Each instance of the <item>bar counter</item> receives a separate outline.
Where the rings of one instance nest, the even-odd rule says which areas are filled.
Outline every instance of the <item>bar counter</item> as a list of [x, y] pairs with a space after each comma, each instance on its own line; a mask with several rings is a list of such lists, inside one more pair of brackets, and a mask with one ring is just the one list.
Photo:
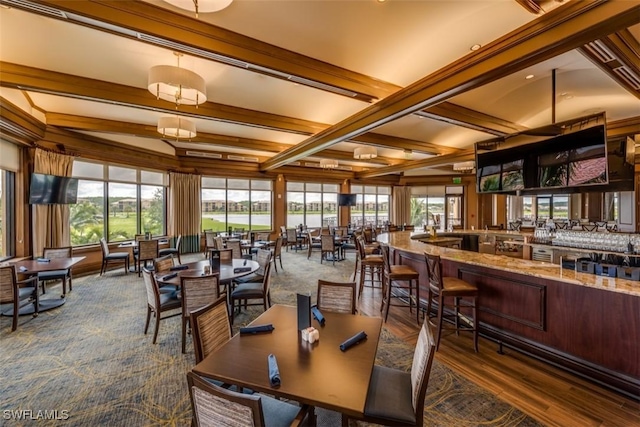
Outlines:
[[[430, 245], [415, 238], [429, 238], [428, 234], [402, 231], [378, 235], [377, 240], [390, 246], [391, 263], [408, 265], [420, 272], [420, 289], [421, 309], [426, 309], [428, 284], [424, 252], [441, 256], [444, 276], [453, 276], [477, 285], [480, 291], [479, 304], [480, 332], [482, 336], [560, 367], [636, 400], [640, 399], [640, 298], [640, 282], [585, 273], [577, 273], [554, 264]], [[452, 233], [443, 233], [448, 236], [454, 235], [495, 233], [520, 237], [520, 233], [507, 231], [462, 230]]]

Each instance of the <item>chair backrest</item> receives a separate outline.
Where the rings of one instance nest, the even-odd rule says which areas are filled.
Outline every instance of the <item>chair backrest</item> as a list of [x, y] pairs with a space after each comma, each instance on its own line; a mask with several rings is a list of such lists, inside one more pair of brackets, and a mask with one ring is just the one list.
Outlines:
[[100, 244], [102, 252], [103, 257], [104, 257], [108, 256], [110, 252], [109, 251], [108, 245], [105, 238], [104, 237], [100, 239]]
[[329, 251], [333, 252], [335, 249], [335, 244], [334, 242], [335, 240], [333, 235], [326, 235], [324, 234], [320, 236], [321, 238], [321, 250], [324, 251]]
[[138, 242], [138, 256], [140, 260], [149, 260], [153, 259], [158, 258], [159, 243], [158, 240], [142, 240]]
[[424, 402], [433, 360], [435, 352], [435, 341], [430, 328], [428, 320], [425, 320], [420, 331], [414, 354], [411, 371], [412, 401], [413, 407], [416, 414], [416, 420], [423, 420]]
[[380, 248], [382, 252], [383, 266], [384, 272], [388, 274], [390, 271], [389, 251], [389, 247], [385, 244], [380, 244]]
[[356, 314], [356, 286], [355, 282], [344, 283], [327, 281], [318, 279], [317, 302], [318, 308], [323, 311], [352, 314]]
[[4, 304], [14, 302], [16, 294], [17, 286], [17, 280], [16, 269], [14, 265], [9, 265], [0, 267], [0, 303]]
[[293, 245], [297, 244], [297, 233], [296, 229], [292, 228], [288, 229], [286, 229], [286, 231], [287, 243]]
[[214, 248], [216, 244], [215, 242], [216, 234], [215, 232], [211, 231], [206, 231], [204, 232], [205, 236], [205, 246], [208, 248]]
[[222, 296], [216, 301], [201, 308], [191, 312], [190, 322], [193, 338], [195, 354], [195, 360], [197, 364], [232, 338], [232, 331], [229, 310], [226, 297]]
[[148, 306], [152, 308], [156, 313], [159, 313], [160, 301], [160, 294], [158, 286], [154, 276], [148, 269], [142, 267], [142, 274], [145, 284], [146, 291], [147, 295], [147, 300]]
[[233, 251], [230, 249], [218, 249], [220, 257], [220, 263], [222, 264], [226, 264], [228, 265], [233, 264]]
[[146, 238], [145, 234], [135, 234], [134, 238], [136, 242], [143, 241], [141, 240], [146, 240]]
[[215, 236], [212, 248], [213, 247], [216, 249], [221, 250], [225, 248], [224, 243], [222, 236]]
[[182, 240], [182, 234], [178, 235], [175, 246], [175, 249], [179, 251], [180, 249], [181, 244]]
[[360, 233], [355, 239], [356, 249], [359, 256], [361, 260], [365, 258], [366, 256], [364, 239]]
[[71, 246], [55, 248], [43, 248], [43, 257], [50, 259], [70, 258], [72, 255], [72, 249]]
[[367, 228], [363, 230], [363, 234], [365, 242], [369, 244], [373, 243], [373, 232], [372, 230]]
[[261, 241], [269, 241], [270, 239], [271, 233], [269, 232], [260, 232], [256, 233], [256, 240]]
[[234, 239], [228, 239], [226, 243], [227, 249], [231, 249], [233, 253], [232, 254], [233, 259], [242, 259], [242, 253], [241, 244], [240, 240]]
[[268, 249], [259, 249], [257, 252], [257, 261], [259, 265], [259, 269], [256, 272], [257, 275], [264, 276], [265, 272], [266, 266], [270, 263], [272, 255], [271, 251]]
[[441, 260], [439, 255], [434, 255], [425, 253], [426, 264], [427, 264], [428, 279], [430, 287], [438, 291], [442, 289], [442, 275]]
[[274, 258], [279, 257], [281, 256], [282, 242], [283, 241], [282, 237], [278, 237], [276, 240], [276, 241], [273, 253]]
[[184, 317], [189, 317], [192, 312], [210, 304], [214, 302], [220, 298], [219, 287], [219, 272], [199, 277], [181, 277], [181, 286], [182, 312]]
[[154, 259], [154, 272], [157, 273], [167, 272], [174, 266], [173, 262], [173, 258], [170, 254], [165, 256]]
[[265, 268], [265, 273], [263, 277], [263, 293], [265, 299], [269, 293], [271, 280], [271, 268], [272, 264], [270, 262]]
[[192, 372], [187, 372], [187, 379], [193, 415], [196, 421], [195, 425], [200, 427], [219, 426], [237, 426], [264, 427], [264, 418], [261, 399], [257, 394], [243, 394], [226, 389], [206, 381]]

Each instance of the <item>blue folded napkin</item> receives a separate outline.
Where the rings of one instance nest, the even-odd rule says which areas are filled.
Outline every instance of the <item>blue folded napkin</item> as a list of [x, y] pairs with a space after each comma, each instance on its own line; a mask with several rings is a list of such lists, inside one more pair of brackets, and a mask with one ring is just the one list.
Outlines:
[[190, 267], [187, 265], [179, 265], [171, 267], [170, 266], [170, 271], [186, 270]]
[[46, 258], [39, 258], [38, 257], [37, 262], [50, 262], [50, 259]]
[[311, 310], [314, 318], [323, 326], [325, 325], [325, 319], [320, 310], [315, 305], [311, 307]]
[[237, 273], [247, 272], [251, 271], [251, 267], [237, 267], [233, 269], [235, 275]]
[[345, 351], [357, 344], [368, 337], [364, 331], [361, 331], [356, 334], [342, 343], [341, 345], [340, 343], [340, 350]]
[[269, 378], [270, 383], [272, 387], [276, 387], [280, 386], [281, 382], [280, 375], [275, 355], [269, 354], [268, 358]]
[[271, 324], [265, 324], [263, 325], [255, 325], [243, 327], [240, 328], [240, 333], [241, 335], [250, 334], [254, 334], [267, 332], [271, 332], [275, 329], [273, 325]]
[[172, 273], [167, 275], [166, 275], [161, 278], [162, 281], [170, 280], [178, 275], [178, 273]]

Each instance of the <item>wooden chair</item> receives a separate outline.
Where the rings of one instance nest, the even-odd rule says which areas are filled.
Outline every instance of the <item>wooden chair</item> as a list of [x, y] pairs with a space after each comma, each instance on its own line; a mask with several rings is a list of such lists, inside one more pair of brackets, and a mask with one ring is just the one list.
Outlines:
[[[153, 267], [154, 274], [165, 274], [169, 273], [174, 265], [173, 257], [170, 255], [166, 255], [155, 259], [153, 262]], [[176, 286], [172, 285], [165, 285], [159, 287], [160, 293], [174, 292], [179, 290]]]
[[241, 241], [237, 239], [229, 239], [226, 243], [226, 248], [232, 250], [232, 255], [233, 259], [251, 259], [251, 255], [244, 255], [242, 251]]
[[102, 253], [102, 262], [100, 274], [101, 276], [107, 269], [109, 263], [123, 263], [125, 271], [125, 274], [128, 274], [129, 268], [129, 252], [122, 252], [110, 253], [108, 245], [105, 239], [101, 237], [100, 242]]
[[182, 239], [182, 235], [178, 235], [177, 239], [176, 240], [175, 247], [160, 249], [159, 252], [159, 256], [162, 256], [161, 257], [166, 255], [177, 256], [178, 260], [178, 263], [181, 264], [180, 251]]
[[343, 283], [321, 280], [318, 280], [317, 299], [317, 306], [322, 311], [334, 312], [339, 313], [356, 314], [356, 286], [355, 282]]
[[358, 256], [356, 260], [354, 272], [354, 277], [359, 273], [359, 288], [358, 295], [362, 294], [365, 284], [367, 273], [370, 277], [370, 287], [374, 287], [376, 281], [375, 277], [377, 276], [378, 278], [377, 282], [382, 282], [383, 262], [382, 255], [374, 254], [367, 254], [365, 250], [365, 243], [362, 236], [358, 236], [355, 241], [356, 243]]
[[296, 252], [297, 252], [298, 248], [302, 248], [301, 241], [298, 237], [297, 229], [293, 228], [289, 228], [287, 229], [286, 230], [286, 248], [288, 252], [289, 248], [289, 247], [293, 247]]
[[[245, 307], [249, 306], [262, 305], [265, 311], [271, 306], [270, 292], [271, 270], [271, 262], [269, 262], [266, 267], [264, 276], [262, 282], [249, 282], [240, 284], [231, 292], [230, 299], [232, 309], [232, 313], [235, 313], [235, 302], [238, 301], [238, 311], [239, 311], [243, 301]], [[261, 300], [258, 302], [248, 303], [248, 300]], [[259, 251], [268, 251], [270, 256], [270, 250], [262, 249]], [[233, 323], [233, 316], [232, 318], [232, 325]]]
[[320, 235], [320, 230], [308, 230], [306, 240], [307, 240], [308, 254], [308, 259], [309, 259], [314, 249], [318, 250], [322, 250], [321, 240]]
[[[474, 338], [474, 347], [476, 352], [478, 352], [478, 317], [477, 308], [478, 288], [474, 285], [455, 277], [446, 277], [442, 275], [442, 268], [440, 256], [425, 253], [428, 274], [429, 288], [427, 315], [429, 319], [434, 317], [431, 313], [432, 304], [436, 299], [438, 306], [436, 320], [436, 351], [438, 350], [443, 328], [443, 319], [453, 317], [456, 334], [462, 331], [468, 331], [473, 332]], [[463, 307], [468, 307], [472, 309], [473, 325], [461, 326], [459, 308], [461, 304], [461, 298], [464, 302]], [[454, 313], [450, 315], [445, 314], [445, 299], [453, 297], [454, 303]]]
[[152, 240], [142, 240], [138, 242], [138, 253], [134, 255], [139, 277], [141, 274], [141, 266], [143, 262], [146, 269], [147, 263], [149, 261], [153, 262], [157, 258], [159, 257], [159, 244], [158, 240]]
[[[42, 292], [44, 294], [46, 293], [45, 282], [55, 280], [62, 280], [63, 291], [61, 297], [66, 296], [67, 280], [69, 284], [69, 291], [72, 291], [72, 276], [71, 269], [65, 269], [63, 270], [57, 270], [38, 273], [38, 281], [41, 282]], [[49, 259], [71, 258], [72, 254], [72, 249], [71, 246], [55, 248], [43, 248], [43, 257]]]
[[205, 238], [205, 242], [204, 255], [207, 256], [207, 255], [211, 249], [216, 249], [216, 242], [215, 244], [216, 233], [212, 231], [206, 231], [204, 232]]
[[406, 307], [406, 304], [391, 304], [391, 299], [403, 299], [407, 296], [400, 294], [394, 294], [393, 288], [406, 291], [408, 295], [408, 306], [411, 312], [415, 303], [416, 309], [416, 319], [419, 325], [420, 319], [419, 273], [412, 268], [406, 265], [391, 265], [389, 258], [389, 252], [388, 245], [381, 245], [383, 264], [382, 301], [380, 311], [384, 311], [384, 318], [386, 323], [388, 317], [389, 307], [393, 305]]
[[410, 372], [375, 365], [372, 372], [365, 404], [364, 416], [359, 419], [369, 423], [382, 425], [422, 427], [424, 422], [424, 403], [435, 351], [435, 345], [433, 336], [426, 320], [421, 327], [415, 349]]
[[182, 353], [186, 352], [186, 336], [187, 326], [192, 312], [197, 310], [214, 302], [219, 299], [221, 295], [219, 289], [219, 273], [214, 273], [209, 275], [198, 277], [181, 277], [181, 286], [182, 316]]
[[196, 363], [200, 362], [210, 354], [219, 348], [232, 338], [232, 329], [230, 321], [229, 305], [228, 307], [226, 296], [220, 296], [216, 301], [201, 308], [191, 312], [190, 321]]
[[[24, 280], [20, 281], [17, 276], [17, 271], [15, 265], [0, 266], [0, 304], [11, 304], [12, 318], [12, 332], [17, 329], [19, 312], [20, 309], [28, 304], [34, 304], [34, 309], [33, 317], [37, 317], [39, 312], [39, 302], [38, 277], [34, 276]], [[9, 310], [1, 313], [8, 316]]]
[[181, 308], [181, 302], [176, 293], [160, 293], [158, 285], [153, 274], [144, 267], [142, 273], [145, 284], [147, 296], [147, 313], [144, 333], [146, 336], [148, 329], [152, 313], [155, 317], [155, 322], [153, 344], [156, 344], [160, 321], [164, 319], [176, 316], [181, 315], [181, 312], [162, 317], [162, 313], [169, 311], [176, 310]]
[[321, 255], [320, 262], [322, 263], [323, 259], [329, 260], [328, 255], [331, 254], [332, 260], [334, 266], [336, 259], [340, 257], [341, 245], [336, 245], [335, 241], [335, 237], [332, 235], [324, 235], [324, 234], [320, 236], [321, 246]]
[[271, 235], [271, 233], [269, 232], [259, 232], [255, 233], [255, 237], [256, 236], [255, 240], [260, 241], [270, 241]]
[[258, 249], [256, 256], [256, 260], [259, 264], [259, 268], [255, 272], [245, 276], [240, 277], [234, 280], [236, 284], [242, 283], [253, 282], [262, 282], [266, 266], [271, 260], [272, 254], [270, 250]]
[[266, 426], [291, 427], [302, 425], [306, 415], [313, 416], [313, 410], [306, 405], [301, 407], [260, 394], [245, 394], [220, 387], [198, 376], [192, 372], [187, 372], [187, 379], [193, 415], [193, 425], [197, 427], [230, 426], [262, 427]]
[[271, 256], [271, 261], [273, 264], [276, 272], [278, 272], [277, 267], [277, 262], [279, 261], [281, 268], [282, 269], [283, 269], [282, 260], [282, 248], [283, 240], [280, 236], [276, 240], [275, 246], [271, 250], [272, 258]]

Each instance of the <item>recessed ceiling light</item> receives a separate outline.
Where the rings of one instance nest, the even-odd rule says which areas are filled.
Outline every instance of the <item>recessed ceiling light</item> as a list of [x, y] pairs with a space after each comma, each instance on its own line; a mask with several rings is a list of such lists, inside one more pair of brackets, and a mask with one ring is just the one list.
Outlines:
[[474, 45], [470, 47], [471, 52], [472, 51], [476, 51], [480, 49], [481, 47], [481, 45], [479, 44], [474, 44]]
[[525, 79], [530, 79], [534, 78], [534, 75], [532, 74], [530, 74], [526, 76]]
[[565, 96], [569, 93], [565, 92], [563, 92], [559, 94], [561, 95], [559, 96]]

